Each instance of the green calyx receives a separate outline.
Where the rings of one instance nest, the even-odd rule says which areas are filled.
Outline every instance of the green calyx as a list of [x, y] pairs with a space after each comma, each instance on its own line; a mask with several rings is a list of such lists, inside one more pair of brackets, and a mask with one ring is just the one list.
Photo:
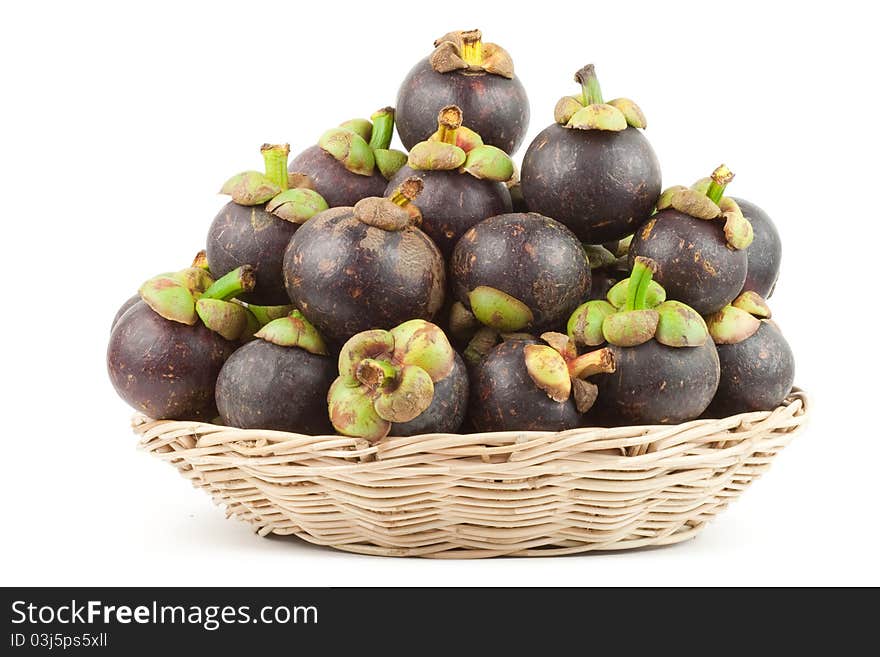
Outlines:
[[421, 222], [421, 213], [412, 201], [416, 199], [423, 189], [424, 182], [415, 176], [411, 176], [403, 181], [390, 198], [370, 197], [362, 199], [356, 203], [353, 209], [354, 217], [360, 222], [383, 230], [395, 232], [403, 230]]
[[504, 151], [493, 146], [485, 145], [478, 134], [462, 125], [462, 113], [460, 108], [454, 105], [449, 105], [441, 109], [438, 115], [438, 130], [426, 140], [415, 145], [409, 154], [408, 165], [415, 170], [457, 170], [461, 173], [467, 173], [477, 178], [499, 182], [508, 182], [515, 177], [515, 168], [512, 160]]
[[616, 284], [608, 293], [607, 300], [590, 301], [578, 307], [570, 317], [567, 328], [568, 338], [577, 345], [598, 346], [605, 342], [622, 347], [637, 346], [653, 339], [666, 346], [677, 347], [701, 346], [709, 336], [706, 324], [700, 315], [690, 307], [677, 301], [667, 301], [665, 290], [652, 279], [657, 264], [648, 258], [637, 257], [630, 277]]
[[734, 174], [723, 164], [715, 169], [710, 177], [699, 180], [690, 187], [674, 186], [663, 191], [656, 205], [657, 212], [671, 208], [695, 218], [706, 220], [722, 219], [724, 223], [723, 229], [727, 243], [731, 248], [740, 250], [748, 247], [754, 239], [753, 228], [733, 199], [723, 196], [726, 187], [733, 180]]
[[285, 316], [269, 321], [253, 337], [273, 344], [285, 347], [297, 347], [316, 355], [328, 355], [327, 345], [318, 331], [302, 314], [299, 310], [293, 310]]
[[328, 399], [330, 417], [336, 430], [343, 434], [374, 440], [388, 435], [393, 423], [407, 422], [417, 417], [429, 407], [433, 399], [434, 383], [445, 379], [453, 369], [455, 354], [443, 331], [432, 323], [422, 320], [410, 320], [389, 331], [379, 330], [365, 331], [354, 336], [343, 345], [339, 358], [339, 377], [331, 387]]
[[612, 350], [606, 347], [579, 356], [575, 341], [567, 335], [548, 331], [540, 336], [549, 346], [531, 344], [524, 349], [526, 366], [531, 379], [555, 401], [566, 401], [573, 393], [578, 411], [584, 413], [590, 409], [598, 396], [598, 388], [587, 378], [597, 374], [615, 372], [616, 364]]
[[252, 290], [255, 284], [255, 275], [252, 267], [245, 265], [232, 271], [215, 281], [206, 270], [199, 267], [192, 267], [176, 272], [159, 275], [148, 280], [139, 288], [139, 295], [150, 308], [165, 319], [193, 326], [201, 319], [205, 326], [230, 340], [236, 340], [245, 335], [249, 323], [247, 310], [240, 304], [231, 301], [234, 297]]
[[221, 193], [231, 196], [232, 200], [240, 205], [251, 206], [266, 204], [266, 210], [279, 218], [299, 224], [303, 223], [314, 215], [328, 207], [326, 201], [315, 191], [313, 182], [304, 174], [287, 172], [287, 163], [289, 152], [289, 144], [265, 144], [260, 148], [264, 163], [265, 173], [254, 171], [248, 171], [237, 174], [225, 182], [221, 189]]
[[247, 303], [245, 306], [254, 317], [259, 324], [260, 328], [272, 321], [280, 318], [285, 317], [295, 310], [294, 305], [284, 305], [266, 306]]
[[766, 301], [759, 295], [752, 291], [745, 291], [730, 304], [705, 319], [709, 332], [716, 344], [736, 344], [752, 336], [758, 329], [762, 321], [770, 319], [771, 313]]
[[387, 107], [379, 110], [371, 115], [371, 121], [364, 119], [352, 119], [343, 123], [339, 127], [328, 130], [319, 139], [318, 146], [337, 160], [349, 171], [358, 175], [371, 176], [377, 168], [384, 178], [391, 179], [406, 162], [406, 154], [389, 148], [393, 137], [395, 108]]
[[591, 63], [575, 73], [575, 81], [581, 85], [581, 94], [573, 96], [565, 96], [558, 101], [554, 110], [554, 118], [557, 123], [567, 128], [589, 130], [623, 131], [629, 126], [644, 129], [647, 125], [645, 115], [635, 102], [626, 98], [618, 98], [605, 103], [594, 67]]
[[315, 191], [307, 188], [286, 189], [271, 199], [266, 206], [267, 211], [284, 220], [297, 224], [303, 224], [314, 215], [326, 210], [329, 206], [323, 197]]
[[479, 286], [469, 293], [468, 299], [471, 310], [480, 323], [497, 331], [504, 332], [516, 332], [528, 327], [534, 320], [534, 316], [530, 308], [520, 300], [498, 289], [487, 286]]
[[430, 58], [430, 63], [434, 71], [441, 73], [447, 73], [459, 70], [490, 73], [512, 79], [514, 75], [514, 69], [511, 57], [505, 50], [496, 44], [482, 41], [481, 30], [451, 31], [434, 42], [435, 49]]

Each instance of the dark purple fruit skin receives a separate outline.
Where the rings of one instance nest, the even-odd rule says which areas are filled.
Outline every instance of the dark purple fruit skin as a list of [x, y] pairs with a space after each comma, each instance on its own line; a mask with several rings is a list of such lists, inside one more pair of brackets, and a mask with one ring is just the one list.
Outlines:
[[554, 401], [534, 383], [529, 374], [524, 361], [524, 348], [535, 341], [509, 340], [498, 345], [473, 369], [469, 417], [475, 430], [480, 432], [499, 431], [561, 431], [581, 426], [582, 419], [571, 398], [563, 402]]
[[257, 428], [317, 435], [330, 435], [334, 433], [327, 410], [327, 394], [330, 386], [337, 375], [337, 364], [333, 358], [313, 354], [295, 347], [283, 347], [257, 339], [246, 344], [234, 352], [221, 369], [216, 386], [216, 403], [223, 425], [243, 428]]
[[466, 368], [463, 359], [456, 352], [453, 368], [449, 375], [434, 384], [434, 395], [431, 405], [421, 414], [409, 422], [392, 424], [391, 436], [410, 436], [431, 433], [457, 433], [465, 418], [469, 393], [469, 382]]
[[360, 331], [377, 328], [388, 329], [410, 319], [433, 320], [442, 308], [445, 288], [445, 266], [442, 256], [434, 243], [416, 227], [394, 232], [369, 226], [354, 218], [352, 208], [334, 208], [316, 215], [300, 228], [290, 242], [284, 260], [284, 278], [290, 299], [325, 338], [340, 344]]
[[766, 299], [772, 296], [779, 275], [782, 251], [782, 245], [780, 236], [774, 223], [767, 213], [751, 202], [738, 198], [734, 198], [745, 216], [751, 223], [754, 233], [754, 240], [747, 250], [747, 257], [748, 263], [746, 280], [742, 291], [754, 291]]
[[140, 295], [136, 294], [126, 300], [120, 307], [113, 319], [111, 326], [111, 331], [125, 313], [129, 309], [140, 301], [141, 301]]
[[402, 142], [408, 151], [417, 143], [425, 140], [437, 130], [437, 117], [440, 110], [446, 105], [456, 105], [462, 109], [463, 125], [480, 134], [484, 143], [497, 147], [512, 155], [521, 145], [528, 127], [530, 116], [529, 101], [524, 87], [517, 76], [510, 79], [495, 74], [454, 71], [447, 73], [437, 73], [430, 65], [429, 58], [425, 58], [414, 66], [403, 81], [398, 93], [395, 121]]
[[239, 298], [248, 302], [264, 305], [281, 305], [289, 303], [283, 282], [282, 267], [284, 251], [292, 236], [298, 228], [297, 224], [280, 219], [265, 210], [265, 205], [245, 206], [230, 201], [222, 208], [210, 226], [206, 242], [207, 258], [212, 275], [218, 278], [240, 266], [248, 264], [253, 265], [256, 275], [256, 285], [252, 293], [242, 294]]
[[769, 411], [779, 406], [790, 392], [794, 381], [795, 369], [794, 357], [789, 345], [777, 327], [763, 320], [755, 334], [738, 343], [717, 346], [720, 363], [721, 378], [717, 393], [707, 411], [709, 417], [723, 417], [751, 411]]
[[468, 229], [486, 218], [512, 211], [511, 195], [503, 183], [478, 179], [468, 174], [462, 174], [455, 171], [416, 171], [405, 165], [390, 181], [384, 195], [389, 198], [406, 178], [414, 175], [424, 181], [424, 186], [415, 203], [420, 209], [423, 219], [420, 227], [435, 243], [446, 258], [450, 257], [457, 241]]
[[492, 217], [481, 222], [466, 232], [458, 242], [450, 262], [453, 296], [469, 308], [468, 292], [479, 286], [494, 287], [520, 300], [530, 308], [534, 315], [534, 323], [528, 328], [536, 330], [555, 327], [564, 322], [574, 309], [590, 295], [591, 277], [588, 260], [581, 244], [568, 228], [558, 222], [535, 213], [513, 213]]
[[589, 300], [606, 300], [608, 293], [612, 287], [629, 276], [629, 271], [612, 264], [612, 266], [591, 269], [592, 282]]
[[661, 174], [659, 162], [650, 144], [640, 130], [630, 127], [620, 132], [572, 129], [553, 124], [540, 133], [527, 149], [522, 165], [521, 180], [522, 192], [528, 209], [549, 216], [566, 225], [585, 243], [596, 244], [623, 238], [635, 231], [651, 214], [661, 191]]
[[118, 394], [132, 407], [153, 419], [210, 420], [216, 416], [214, 393], [215, 382], [223, 364], [237, 346], [198, 323], [192, 326], [164, 319], [142, 302], [135, 305], [121, 317], [111, 334], [107, 352], [107, 366], [111, 381]]
[[737, 250], [728, 246], [723, 230], [723, 221], [698, 219], [672, 209], [666, 209], [658, 213], [636, 232], [629, 250], [630, 265], [636, 256], [644, 256], [653, 259], [659, 267], [653, 278], [664, 287], [668, 299], [677, 300], [689, 305], [702, 315], [708, 315], [719, 310], [738, 296], [746, 279], [747, 263], [747, 250]]
[[289, 171], [308, 175], [314, 184], [316, 190], [325, 200], [330, 207], [354, 206], [359, 200], [369, 197], [382, 196], [388, 183], [376, 167], [370, 177], [353, 173], [326, 151], [315, 145], [305, 150], [294, 158], [289, 165]]
[[590, 423], [606, 426], [620, 426], [650, 424], [676, 424], [696, 418], [706, 409], [716, 392], [720, 375], [718, 354], [712, 340], [708, 338], [703, 346], [677, 348], [665, 346], [653, 340], [635, 347], [619, 347], [611, 345], [616, 363], [615, 373], [594, 375], [590, 380], [599, 387], [597, 400], [590, 412]]

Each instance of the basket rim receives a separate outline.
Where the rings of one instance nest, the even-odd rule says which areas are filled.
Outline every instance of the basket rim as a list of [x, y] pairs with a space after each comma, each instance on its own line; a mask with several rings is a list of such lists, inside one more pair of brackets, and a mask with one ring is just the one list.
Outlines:
[[[314, 435], [274, 430], [244, 429], [192, 420], [154, 420], [139, 412], [132, 417], [132, 429], [140, 436], [139, 447], [163, 456], [162, 449], [182, 436], [197, 436], [196, 444], [185, 450], [190, 458], [197, 458], [200, 450], [213, 455], [210, 460], [218, 464], [217, 448], [224, 445], [234, 450], [238, 458], [256, 458], [279, 454], [293, 460], [299, 451], [335, 456], [349, 466], [363, 465], [365, 461], [402, 462], [416, 466], [420, 454], [432, 453], [437, 449], [461, 457], [480, 458], [486, 466], [496, 458], [503, 458], [503, 462], [515, 462], [537, 452], [582, 451], [588, 443], [593, 457], [607, 456], [603, 468], [610, 467], [615, 456], [596, 454], [596, 449], [623, 450], [617, 460], [624, 458], [634, 466], [644, 467], [645, 462], [658, 458], [667, 446], [671, 456], [680, 452], [676, 447], [694, 440], [712, 447], [717, 459], [719, 450], [731, 450], [732, 456], [748, 452], [752, 443], [767, 431], [755, 430], [771, 420], [777, 420], [773, 431], [789, 437], [806, 423], [810, 405], [804, 389], [794, 387], [781, 405], [771, 411], [753, 411], [715, 419], [703, 418], [672, 425], [635, 425], [616, 427], [582, 427], [561, 431], [513, 431], [466, 433], [433, 433], [402, 437], [389, 436], [376, 441], [338, 435]], [[718, 434], [724, 432], [730, 434], [730, 440], [719, 442]], [[167, 457], [180, 456], [181, 448], [177, 445]], [[346, 467], [327, 465], [328, 471]], [[278, 450], [282, 446], [292, 451]]]

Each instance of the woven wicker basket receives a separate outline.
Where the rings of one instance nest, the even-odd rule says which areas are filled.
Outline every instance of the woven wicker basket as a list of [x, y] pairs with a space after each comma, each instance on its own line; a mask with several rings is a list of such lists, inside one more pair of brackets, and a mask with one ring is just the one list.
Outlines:
[[204, 489], [232, 515], [255, 526], [259, 534], [294, 534], [309, 542], [363, 554], [457, 558], [560, 555], [597, 550], [615, 550], [676, 543], [690, 538], [768, 468], [771, 460], [803, 426], [807, 418], [807, 396], [796, 388], [782, 406], [771, 412], [754, 412], [716, 420], [698, 420], [679, 425], [576, 429], [564, 432], [512, 432], [473, 434], [437, 434], [385, 439], [374, 444], [358, 439], [231, 428], [196, 422], [152, 420], [136, 415], [134, 424], [143, 448], [178, 468], [194, 485]]

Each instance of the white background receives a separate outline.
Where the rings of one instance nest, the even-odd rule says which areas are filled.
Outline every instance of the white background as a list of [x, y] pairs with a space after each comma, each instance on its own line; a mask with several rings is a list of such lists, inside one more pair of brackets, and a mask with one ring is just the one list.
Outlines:
[[[0, 583], [7, 585], [92, 584], [143, 585], [379, 585], [880, 584], [877, 562], [880, 442], [877, 420], [877, 275], [868, 272], [868, 258], [877, 258], [877, 39], [869, 3], [713, 3], [709, 2], [465, 3], [445, 16], [430, 3], [239, 2], [15, 3], [5, 8], [0, 31], [0, 231], [4, 276], [2, 339], [2, 550]], [[183, 266], [203, 244], [207, 227], [224, 200], [214, 193], [229, 174], [262, 165], [257, 147], [266, 141], [290, 141], [294, 153], [314, 143], [324, 129], [394, 102], [398, 83], [441, 33], [476, 27], [509, 50], [533, 103], [529, 139], [550, 122], [557, 97], [576, 92], [571, 74], [584, 63], [595, 62], [606, 95], [636, 98], [650, 119], [647, 133], [663, 164], [664, 184], [689, 183], [725, 160], [738, 174], [729, 192], [760, 204], [775, 218], [784, 240], [784, 267], [772, 307], [798, 358], [797, 383], [812, 394], [813, 421], [807, 432], [779, 456], [771, 471], [692, 542], [659, 550], [568, 558], [455, 562], [358, 557], [310, 546], [294, 539], [263, 539], [225, 515], [167, 465], [138, 451], [129, 426], [130, 411], [115, 395], [105, 374], [104, 353], [110, 320], [119, 304], [149, 275]]]

